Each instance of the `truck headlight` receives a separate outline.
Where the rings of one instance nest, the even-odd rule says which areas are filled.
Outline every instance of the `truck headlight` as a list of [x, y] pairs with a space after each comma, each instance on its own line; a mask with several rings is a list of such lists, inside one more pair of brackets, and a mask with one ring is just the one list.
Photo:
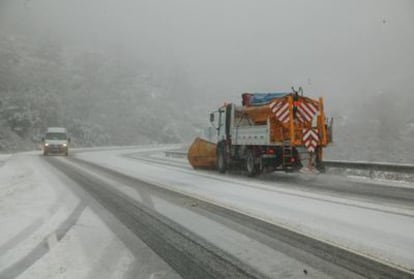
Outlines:
[[64, 142], [63, 147], [67, 147], [67, 144], [65, 143]]
[[43, 145], [47, 146], [50, 144], [46, 143]]

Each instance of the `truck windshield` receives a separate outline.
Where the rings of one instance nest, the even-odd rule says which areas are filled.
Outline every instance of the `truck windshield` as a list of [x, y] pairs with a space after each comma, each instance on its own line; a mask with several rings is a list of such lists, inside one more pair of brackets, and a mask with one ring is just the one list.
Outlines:
[[67, 138], [66, 134], [64, 133], [47, 133], [45, 139], [50, 140], [66, 140]]

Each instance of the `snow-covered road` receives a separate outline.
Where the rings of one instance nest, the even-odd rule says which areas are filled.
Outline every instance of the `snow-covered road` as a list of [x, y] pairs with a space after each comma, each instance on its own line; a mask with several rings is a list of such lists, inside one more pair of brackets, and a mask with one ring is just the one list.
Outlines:
[[[180, 278], [169, 266], [135, 235], [97, 202], [86, 195], [80, 195], [77, 184], [52, 166], [54, 160], [82, 170], [74, 160], [58, 156], [46, 161], [37, 151], [0, 157], [0, 221], [4, 228], [0, 232], [0, 278]], [[280, 182], [247, 178], [241, 175], [220, 175], [214, 172], [193, 170], [184, 159], [166, 158], [163, 151], [177, 146], [157, 146], [153, 147], [86, 149], [73, 153], [73, 158], [93, 163], [155, 185], [198, 198], [310, 236], [407, 269], [414, 269], [414, 206], [383, 203], [374, 200], [356, 199], [323, 193], [303, 191]], [[287, 260], [278, 252], [234, 229], [177, 206], [156, 196], [150, 198], [151, 206], [165, 216], [269, 276], [283, 276], [281, 265], [299, 265], [294, 259]], [[87, 169], [83, 170], [113, 185], [121, 192], [142, 203], [148, 203], [145, 195], [120, 182], [114, 182]], [[325, 274], [307, 267], [310, 272], [309, 278], [324, 278]], [[289, 275], [297, 278], [300, 274], [292, 271]], [[270, 259], [279, 259], [279, 265]], [[377, 187], [389, 187], [381, 184]], [[414, 185], [405, 185], [408, 189]], [[348, 182], [356, 182], [354, 178]]]
[[[279, 188], [277, 182], [261, 181], [243, 177], [225, 176], [210, 172], [192, 170], [189, 165], [167, 167], [163, 164], [150, 163], [132, 159], [122, 154], [131, 154], [131, 151], [108, 150], [110, 151], [92, 153], [92, 152], [83, 153], [76, 155], [81, 159], [102, 165], [128, 175], [146, 180], [151, 183], [170, 188], [197, 196], [266, 220], [285, 226], [304, 233], [371, 256], [403, 266], [414, 270], [414, 207], [388, 205], [358, 200], [351, 200], [343, 198], [287, 189], [288, 187]], [[154, 152], [147, 156], [158, 158], [164, 156], [162, 152]], [[169, 158], [163, 157], [164, 164]], [[177, 159], [170, 159], [174, 162], [181, 161]]]
[[82, 200], [69, 189], [77, 186], [49, 165], [38, 152], [33, 152], [1, 157], [0, 170], [0, 223], [3, 227], [0, 231], [0, 278], [152, 278], [181, 278], [149, 248], [99, 205], [91, 200]]

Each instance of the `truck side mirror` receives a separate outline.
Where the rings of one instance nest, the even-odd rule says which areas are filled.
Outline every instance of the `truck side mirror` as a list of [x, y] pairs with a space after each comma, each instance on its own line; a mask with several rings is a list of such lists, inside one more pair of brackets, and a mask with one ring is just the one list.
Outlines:
[[41, 141], [44, 142], [45, 140], [44, 136], [43, 138], [42, 136]]
[[210, 122], [214, 122], [214, 113], [210, 113]]
[[72, 142], [71, 141], [71, 138], [69, 136], [68, 138], [68, 143]]

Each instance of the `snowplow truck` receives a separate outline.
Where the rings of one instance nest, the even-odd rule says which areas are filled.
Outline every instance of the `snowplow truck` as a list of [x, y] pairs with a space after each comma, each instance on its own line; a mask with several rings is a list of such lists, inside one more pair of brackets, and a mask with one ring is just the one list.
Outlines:
[[268, 172], [280, 170], [288, 172], [300, 170], [304, 167], [311, 170], [324, 171], [323, 158], [323, 150], [332, 140], [332, 128], [333, 120], [325, 118], [323, 102], [323, 98], [315, 99], [303, 96], [303, 92], [300, 88], [297, 92], [292, 88], [293, 92], [285, 93], [243, 93], [241, 106], [232, 103], [226, 104], [210, 114], [210, 122], [214, 132], [214, 139], [206, 140], [197, 137], [188, 150], [188, 159], [193, 168], [213, 168], [222, 173], [229, 169], [244, 169], [250, 177], [264, 172]]

